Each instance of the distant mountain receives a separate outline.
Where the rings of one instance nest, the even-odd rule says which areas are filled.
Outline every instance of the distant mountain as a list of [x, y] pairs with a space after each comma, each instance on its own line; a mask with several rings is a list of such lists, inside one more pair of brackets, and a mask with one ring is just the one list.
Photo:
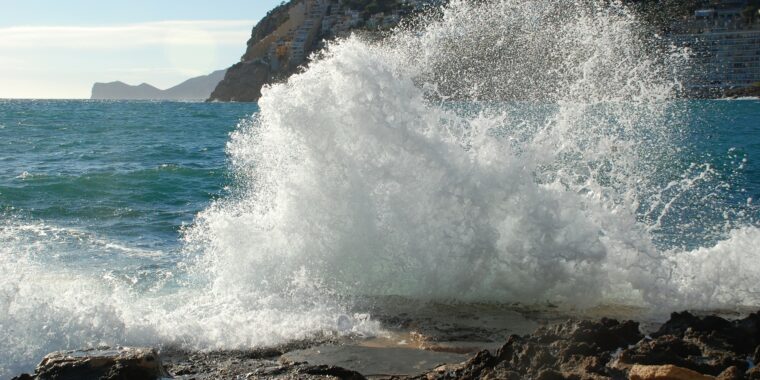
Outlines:
[[217, 85], [225, 76], [226, 70], [219, 70], [207, 75], [189, 79], [175, 86], [165, 90], [159, 89], [149, 84], [145, 83], [135, 86], [118, 81], [107, 83], [94, 83], [92, 90], [91, 99], [110, 100], [203, 100], [207, 99]]

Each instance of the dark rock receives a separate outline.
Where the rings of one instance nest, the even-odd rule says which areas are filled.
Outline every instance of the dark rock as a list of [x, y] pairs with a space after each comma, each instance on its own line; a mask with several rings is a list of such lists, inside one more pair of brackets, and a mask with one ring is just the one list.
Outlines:
[[566, 380], [565, 376], [563, 376], [560, 372], [553, 370], [544, 370], [540, 372], [536, 378], [536, 380]]
[[731, 323], [725, 319], [715, 316], [697, 317], [686, 311], [680, 313], [676, 312], [672, 313], [670, 319], [656, 332], [651, 335], [654, 337], [665, 335], [673, 335], [682, 337], [686, 330], [690, 329], [694, 331], [710, 331], [731, 328]]
[[754, 367], [745, 373], [746, 379], [751, 380], [760, 380], [760, 367]]
[[261, 90], [264, 85], [276, 81], [268, 66], [257, 60], [251, 61], [239, 62], [229, 68], [224, 77], [210, 95], [210, 99], [220, 101], [252, 102], [258, 100], [261, 96]]
[[697, 317], [687, 312], [673, 313], [670, 320], [663, 325], [653, 336], [673, 335], [679, 338], [684, 338], [711, 349], [729, 351], [736, 354], [753, 355], [760, 342], [760, 314], [754, 312], [744, 319], [733, 321], [729, 321], [716, 316]]
[[559, 341], [565, 341], [571, 344], [585, 344], [588, 346], [593, 346], [593, 350], [598, 351], [606, 351], [636, 343], [644, 337], [639, 330], [639, 326], [637, 322], [629, 321], [619, 322], [615, 320], [605, 318], [599, 322], [585, 321], [569, 322], [539, 329], [535, 334], [538, 342], [543, 343]]
[[605, 319], [598, 321], [570, 321], [537, 329], [533, 334], [522, 336], [512, 335], [494, 356], [484, 351], [465, 363], [439, 367], [435, 372], [419, 378], [433, 379], [518, 378], [551, 379], [623, 379], [627, 378], [652, 379], [712, 379], [716, 376], [721, 379], [760, 379], [760, 371], [756, 367], [748, 371], [750, 357], [759, 362], [758, 334], [760, 321], [757, 313], [740, 320], [731, 321], [715, 316], [700, 317], [684, 312], [674, 314], [652, 337], [644, 340], [636, 322]]
[[673, 364], [681, 366], [687, 357], [700, 356], [701, 352], [698, 346], [671, 335], [665, 335], [652, 340], [646, 341], [633, 347], [623, 350], [618, 361], [622, 363], [637, 364], [655, 365], [662, 364]]
[[328, 376], [335, 377], [342, 380], [363, 380], [366, 378], [357, 372], [339, 367], [323, 365], [319, 366], [311, 366], [303, 368], [297, 372], [310, 375], [323, 376]]
[[760, 97], [760, 86], [757, 82], [751, 86], [727, 90], [722, 96], [731, 98], [744, 97]]
[[35, 378], [39, 380], [65, 380], [88, 379], [115, 380], [153, 380], [167, 375], [162, 365], [158, 354], [151, 348], [142, 348], [121, 347], [113, 349], [106, 349], [56, 352], [46, 355], [36, 369]]
[[706, 346], [696, 344], [687, 339], [682, 339], [672, 335], [665, 335], [652, 340], [643, 342], [622, 352], [617, 362], [617, 366], [638, 364], [651, 365], [660, 365], [671, 364], [714, 376], [719, 374], [727, 368], [733, 366], [746, 370], [747, 366], [746, 361], [729, 352], [712, 349]]
[[637, 343], [642, 337], [636, 322], [627, 321], [622, 323], [614, 320], [604, 319], [598, 322], [586, 321], [572, 321], [540, 328], [533, 334], [521, 337], [514, 335], [493, 355], [486, 351], [481, 352], [467, 362], [457, 365], [442, 366], [423, 378], [429, 379], [470, 379], [493, 378], [575, 379], [608, 379], [624, 373], [606, 366], [612, 356], [612, 351]]
[[178, 349], [167, 349], [161, 353], [167, 369], [174, 379], [178, 380], [243, 379], [291, 379], [320, 380], [337, 379], [365, 379], [360, 373], [332, 365], [313, 365], [302, 362], [283, 362], [278, 357], [286, 352], [307, 347], [309, 343], [305, 342], [295, 342], [287, 345], [271, 348], [244, 350], [214, 351], [205, 352], [189, 351]]

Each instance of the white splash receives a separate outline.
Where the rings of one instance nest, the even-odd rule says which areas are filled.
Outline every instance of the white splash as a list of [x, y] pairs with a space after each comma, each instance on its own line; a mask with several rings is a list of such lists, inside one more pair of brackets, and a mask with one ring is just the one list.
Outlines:
[[687, 122], [675, 98], [682, 53], [646, 36], [635, 17], [619, 4], [603, 7], [596, 2], [504, 0], [475, 3], [455, 0], [441, 13], [400, 29], [380, 43], [353, 37], [333, 43], [306, 71], [264, 91], [258, 116], [242, 123], [227, 147], [237, 186], [232, 197], [213, 203], [184, 233], [186, 258], [152, 286], [137, 288], [128, 281], [115, 280], [107, 268], [62, 268], [44, 257], [69, 241], [28, 236], [10, 223], [0, 233], [0, 378], [17, 374], [50, 350], [105, 344], [176, 344], [196, 348], [234, 348], [269, 345], [333, 334], [376, 335], [381, 327], [368, 316], [351, 311], [350, 297], [368, 295], [402, 295], [420, 299], [484, 300], [501, 302], [549, 300], [581, 305], [622, 302], [672, 309], [690, 306], [709, 307], [757, 303], [758, 269], [751, 249], [760, 242], [760, 230], [749, 226], [725, 232], [725, 241], [695, 250], [664, 249], [654, 241], [676, 200], [699, 181], [698, 173], [670, 186], [660, 184], [676, 151], [672, 145]]

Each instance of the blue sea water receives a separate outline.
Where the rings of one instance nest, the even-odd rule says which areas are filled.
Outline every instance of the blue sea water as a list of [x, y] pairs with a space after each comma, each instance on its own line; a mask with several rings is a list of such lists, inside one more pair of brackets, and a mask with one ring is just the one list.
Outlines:
[[[173, 329], [161, 331], [160, 315], [141, 323], [141, 317], [128, 316], [128, 305], [114, 317], [88, 311], [126, 301], [103, 301], [112, 297], [89, 282], [93, 278], [105, 279], [114, 292], [123, 287], [132, 298], [176, 291], [175, 299], [183, 299], [187, 279], [172, 277], [183, 274], [187, 263], [185, 233], [213, 203], [235, 195], [233, 189], [252, 178], [241, 176], [229, 156], [241, 155], [234, 135], [257, 127], [249, 121], [259, 110], [257, 104], [54, 100], [0, 100], [0, 253], [9, 264], [0, 267], [4, 271], [37, 269], [6, 282], [0, 296], [11, 297], [4, 307], [16, 309], [3, 323], [12, 327], [7, 337], [34, 337], [37, 331], [59, 322], [57, 329], [77, 339], [39, 335], [40, 342], [30, 341], [35, 350], [125, 341], [152, 344], [140, 323], [155, 328], [160, 341], [189, 341], [182, 331], [198, 329], [185, 315], [207, 318], [203, 326], [213, 325], [215, 311], [193, 310], [163, 322]], [[659, 161], [658, 192], [667, 205], [654, 207], [644, 198], [636, 217], [647, 226], [660, 250], [698, 250], [728, 238], [728, 232], [757, 224], [759, 216], [755, 203], [760, 199], [760, 101], [756, 100], [720, 101], [674, 101], [674, 123], [680, 123], [669, 152], [653, 152], [669, 159]], [[16, 317], [24, 314], [19, 281], [36, 281], [40, 268], [64, 274], [53, 281], [85, 279], [72, 298], [79, 317], [44, 303], [37, 307], [51, 308], [26, 325]], [[219, 219], [234, 232], [224, 242], [211, 244], [207, 251], [215, 255], [217, 244], [228, 244], [227, 249], [247, 244], [244, 219], [235, 226], [239, 205]], [[271, 341], [272, 337], [219, 336], [212, 327], [209, 334], [190, 346], [237, 346]], [[241, 256], [234, 256], [219, 276], [235, 280], [237, 271], [258, 270], [246, 257], [256, 255], [242, 247]], [[23, 369], [36, 360], [12, 353], [1, 378]], [[273, 328], [275, 336], [297, 337], [310, 329], [297, 324], [290, 331], [281, 326]], [[251, 323], [279, 323], [285, 316], [267, 312], [265, 321], [232, 312]], [[263, 296], [255, 301], [239, 301], [251, 308], [271, 308], [271, 296]], [[95, 307], [78, 298], [97, 293]], [[220, 323], [237, 323], [228, 314]], [[139, 314], [155, 306], [139, 306]], [[266, 288], [265, 282], [250, 286]], [[331, 323], [318, 319], [315, 324]], [[201, 228], [216, 228], [213, 223]], [[319, 233], [330, 236], [329, 229]]]
[[[0, 104], [0, 228], [14, 233], [1, 235], [6, 241], [22, 239], [27, 254], [61, 265], [119, 274], [133, 281], [141, 276], [153, 277], [152, 267], [173, 267], [179, 262], [183, 227], [192, 224], [195, 216], [215, 199], [224, 197], [228, 188], [234, 184], [225, 153], [225, 145], [239, 122], [248, 119], [258, 111], [256, 104], [128, 101], [32, 100], [4, 100]], [[658, 225], [656, 236], [665, 248], [679, 247], [687, 249], [713, 244], [725, 234], [727, 224], [737, 227], [755, 224], [759, 216], [754, 203], [760, 199], [760, 100], [722, 101], [683, 101], [678, 108], [687, 112], [689, 125], [682, 129], [674, 149], [678, 150], [678, 160], [667, 163], [671, 176], [660, 179], [663, 189], [669, 182], [705, 176], [702, 181], [688, 182], [691, 188], [674, 198], [669, 212]], [[645, 204], [639, 218], [654, 217], [644, 212]]]
[[[210, 201], [225, 195], [225, 189], [234, 183], [227, 165], [225, 145], [240, 121], [250, 118], [259, 109], [252, 103], [197, 103], [175, 102], [47, 100], [0, 100], [0, 213], [3, 223], [34, 223], [77, 231], [97, 237], [105, 245], [87, 246], [85, 241], [75, 239], [67, 242], [72, 252], [46, 252], [79, 264], [94, 257], [112, 264], [123, 258], [125, 252], [153, 252], [164, 261], [180, 248], [182, 227], [193, 222], [195, 215], [209, 205]], [[757, 220], [756, 209], [746, 205], [760, 200], [760, 100], [719, 101], [688, 101], [689, 124], [680, 137], [680, 161], [667, 163], [674, 167], [672, 178], [663, 178], [663, 182], [676, 180], [693, 166], [711, 165], [715, 172], [705, 191], [691, 194], [680, 202], [720, 202], [721, 215], [705, 213], [701, 217], [723, 218], [726, 209], [742, 212], [741, 223]], [[688, 207], [677, 207], [680, 211], [669, 224], [683, 226], [683, 219], [698, 211]], [[692, 248], [706, 242], [678, 240], [679, 244]], [[673, 236], [674, 241], [683, 238], [683, 230], [679, 229]]]
[[[92, 266], [94, 270], [109, 269], [128, 273], [153, 265], [171, 265], [180, 244], [179, 233], [183, 225], [192, 223], [194, 216], [214, 199], [223, 195], [230, 180], [226, 166], [225, 144], [238, 122], [257, 112], [256, 104], [128, 101], [29, 100], [0, 100], [0, 230], [14, 228], [14, 236], [5, 235], [3, 239], [22, 239], [29, 248], [37, 241], [46, 248], [37, 247], [32, 254], [65, 266]], [[20, 230], [18, 226], [37, 226]]]
[[[182, 227], [192, 223], [195, 216], [215, 198], [220, 198], [234, 181], [227, 165], [225, 145], [239, 122], [249, 118], [258, 111], [257, 105], [249, 103], [202, 103], [133, 101], [22, 100], [0, 101], [0, 216], [7, 229], [9, 223], [32, 224], [78, 232], [79, 238], [61, 238], [63, 245], [56, 245], [56, 252], [36, 252], [62, 258], [60, 265], [123, 266], [132, 253], [152, 253], [151, 260], [170, 261], [180, 248]], [[752, 223], [758, 219], [754, 202], [760, 199], [760, 100], [718, 101], [687, 101], [689, 125], [679, 133], [679, 160], [667, 164], [673, 166], [672, 177], [662, 179], [663, 186], [688, 172], [704, 170], [706, 166], [713, 169], [703, 191], [693, 191], [674, 203], [674, 211], [661, 227], [666, 244], [693, 248], [710, 242], [703, 227], [695, 227], [694, 234], [685, 234], [683, 221], [696, 216], [715, 219], [713, 225], [720, 225], [723, 219], [735, 224]], [[702, 202], [716, 207], [703, 210], [678, 203]], [[142, 259], [132, 259], [132, 266], [143, 267]], [[726, 215], [731, 209], [740, 215]], [[41, 239], [50, 239], [45, 231]]]

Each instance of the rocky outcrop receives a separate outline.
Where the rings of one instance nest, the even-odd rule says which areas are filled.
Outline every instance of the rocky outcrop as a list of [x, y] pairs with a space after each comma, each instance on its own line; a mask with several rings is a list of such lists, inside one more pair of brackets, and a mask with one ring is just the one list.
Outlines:
[[760, 379], [760, 371], [755, 365], [760, 358], [760, 315], [752, 314], [744, 319], [731, 321], [715, 316], [698, 317], [686, 312], [674, 314], [657, 332], [645, 337], [639, 331], [638, 323], [630, 321], [620, 322], [613, 320], [567, 322], [550, 327], [539, 328], [534, 334], [521, 337], [514, 336], [494, 354], [484, 350], [465, 363], [443, 366], [414, 379], [545, 379], [639, 379], [643, 380], [716, 379]]
[[197, 352], [169, 351], [161, 354], [166, 360], [162, 361], [156, 351], [150, 348], [133, 348], [122, 347], [115, 349], [107, 349], [55, 352], [47, 355], [37, 367], [35, 373], [17, 376], [12, 380], [81, 380], [85, 379], [110, 380], [152, 380], [168, 378], [180, 379], [215, 379], [248, 378], [323, 380], [331, 379], [350, 380], [365, 380], [364, 376], [354, 371], [331, 365], [310, 365], [306, 363], [284, 363], [275, 359], [283, 352], [277, 349], [242, 351], [208, 352], [204, 353]]
[[129, 85], [119, 81], [107, 83], [95, 83], [92, 88], [91, 99], [104, 100], [206, 100], [219, 82], [224, 78], [226, 70], [218, 70], [208, 75], [192, 78], [166, 90], [162, 90], [146, 83], [135, 86]]
[[148, 348], [119, 347], [114, 349], [83, 350], [75, 351], [64, 351], [56, 352], [46, 355], [36, 369], [34, 375], [23, 375], [15, 378], [19, 380], [31, 379], [40, 380], [68, 380], [89, 379], [112, 380], [155, 380], [168, 375], [164, 370], [159, 357], [155, 350]]
[[[209, 101], [232, 101], [249, 102], [258, 100], [261, 95], [261, 88], [268, 83], [272, 83], [279, 78], [290, 76], [301, 62], [291, 61], [287, 52], [283, 51], [279, 55], [275, 50], [271, 56], [280, 58], [283, 62], [270, 62], [270, 49], [276, 49], [274, 45], [286, 38], [292, 39], [297, 29], [304, 21], [307, 10], [305, 0], [291, 0], [270, 11], [253, 29], [251, 37], [248, 41], [246, 51], [239, 62], [230, 67], [222, 81], [220, 81], [209, 97]], [[313, 46], [304, 46], [306, 52], [313, 50]]]
[[717, 376], [732, 367], [738, 369], [742, 374], [758, 361], [760, 349], [760, 314], [754, 313], [741, 320], [731, 321], [715, 316], [698, 317], [686, 312], [672, 314], [671, 319], [648, 339], [622, 351], [615, 365], [620, 369], [634, 364], [657, 365], [672, 364], [708, 375]]
[[729, 98], [752, 97], [760, 97], [760, 83], [752, 86], [741, 88], [726, 90], [724, 96]]
[[635, 344], [643, 338], [638, 323], [630, 321], [620, 322], [609, 319], [603, 319], [599, 322], [583, 321], [570, 321], [552, 326], [539, 328], [534, 334], [521, 337], [513, 335], [494, 355], [487, 351], [480, 352], [473, 358], [463, 364], [441, 366], [430, 373], [418, 377], [418, 379], [476, 379], [485, 378], [518, 379], [528, 378], [543, 379], [603, 379], [624, 377], [624, 372], [607, 366], [619, 348]]
[[210, 95], [210, 101], [223, 101], [227, 102], [232, 101], [244, 102], [257, 101], [261, 96], [261, 90], [264, 85], [272, 82], [274, 79], [270, 70], [269, 66], [261, 62], [251, 61], [237, 63], [228, 69], [228, 73]]
[[[390, 28], [398, 23], [403, 15], [408, 14], [417, 9], [404, 2], [396, 0], [381, 1], [305, 0], [290, 0], [269, 12], [253, 29], [251, 36], [247, 43], [247, 48], [240, 61], [228, 69], [226, 75], [210, 95], [208, 101], [231, 101], [250, 102], [258, 100], [261, 95], [261, 89], [264, 85], [286, 80], [308, 61], [310, 54], [323, 47], [325, 40], [349, 34], [357, 30], [373, 30]], [[422, 0], [414, 3], [423, 4], [430, 0]]]

